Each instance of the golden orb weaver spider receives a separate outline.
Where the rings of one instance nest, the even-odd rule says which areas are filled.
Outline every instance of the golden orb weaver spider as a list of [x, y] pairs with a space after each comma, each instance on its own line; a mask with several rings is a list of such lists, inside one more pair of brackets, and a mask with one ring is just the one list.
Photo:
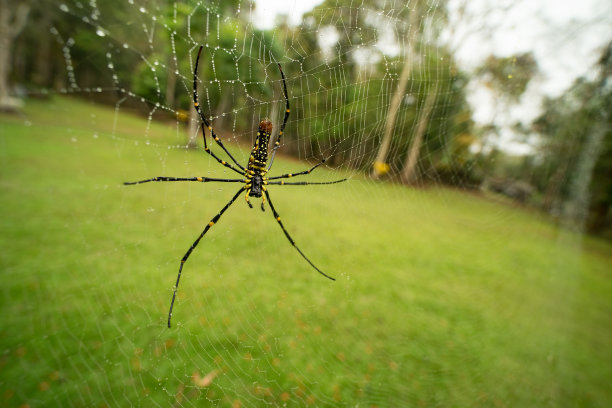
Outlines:
[[[198, 102], [197, 83], [198, 66], [203, 47], [200, 46], [195, 63], [193, 81], [193, 100], [194, 106], [201, 120], [200, 124], [204, 142], [204, 150], [219, 163], [245, 178], [232, 179], [203, 177], [173, 177], [161, 176], [133, 182], [124, 182], [125, 186], [151, 182], [182, 181], [211, 182], [244, 183], [229, 201], [209, 222], [187, 251], [181, 260], [168, 315], [168, 325], [170, 329], [173, 308], [183, 267], [190, 255], [210, 228], [217, 223], [224, 212], [232, 205], [242, 192], [246, 190], [245, 199], [250, 208], [254, 208], [248, 197], [262, 197], [261, 210], [265, 211], [264, 205], [267, 200], [273, 215], [289, 242], [298, 252], [317, 272], [331, 280], [335, 279], [321, 271], [300, 249], [285, 228], [277, 211], [272, 203], [266, 185], [293, 185], [334, 184], [348, 180], [346, 178], [328, 182], [286, 182], [282, 179], [308, 174], [324, 163], [325, 158], [308, 170], [271, 177], [266, 176], [272, 166], [276, 152], [280, 145], [281, 140], [290, 112], [289, 101], [284, 73], [280, 64], [278, 66], [281, 76], [286, 106], [283, 122], [281, 126], [268, 163], [268, 153], [269, 143], [272, 132], [272, 123], [266, 119], [259, 123], [257, 136], [246, 167], [242, 166], [229, 152], [215, 133], [211, 124], [202, 113]], [[218, 157], [207, 145], [205, 133], [205, 126], [211, 134], [212, 138], [217, 144], [229, 157], [233, 161], [233, 165]]]

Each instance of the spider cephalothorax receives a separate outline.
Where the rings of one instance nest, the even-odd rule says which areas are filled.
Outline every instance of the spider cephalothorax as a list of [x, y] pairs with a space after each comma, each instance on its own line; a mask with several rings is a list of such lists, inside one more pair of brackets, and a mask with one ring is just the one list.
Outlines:
[[[194, 66], [193, 91], [193, 98], [194, 106], [200, 118], [205, 152], [214, 158], [217, 162], [243, 177], [234, 179], [203, 177], [175, 177], [161, 176], [134, 182], [125, 182], [126, 186], [150, 182], [181, 181], [244, 183], [230, 200], [209, 222], [181, 259], [180, 265], [168, 315], [168, 327], [170, 327], [173, 307], [183, 267], [192, 252], [211, 227], [216, 224], [224, 212], [232, 205], [242, 192], [246, 192], [246, 201], [251, 208], [249, 197], [262, 197], [261, 209], [263, 210], [266, 199], [275, 219], [290, 243], [307, 262], [318, 272], [331, 280], [336, 280], [326, 274], [313, 264], [299, 248], [285, 228], [278, 213], [270, 200], [270, 195], [266, 187], [270, 185], [295, 185], [332, 184], [342, 182], [347, 179], [343, 179], [327, 182], [286, 182], [282, 179], [308, 174], [326, 161], [323, 159], [308, 170], [271, 177], [266, 177], [272, 166], [276, 152], [280, 146], [280, 142], [289, 116], [290, 110], [285, 77], [280, 64], [278, 66], [281, 76], [286, 108], [283, 121], [271, 152], [271, 156], [268, 162], [268, 152], [269, 144], [272, 133], [272, 123], [267, 119], [260, 122], [256, 139], [246, 167], [242, 166], [225, 147], [220, 139], [215, 133], [211, 124], [202, 113], [198, 100], [197, 87], [197, 79], [198, 65], [203, 47], [200, 46]], [[234, 164], [229, 163], [221, 159], [208, 147], [205, 134], [207, 128], [212, 138], [217, 144], [228, 156]]]

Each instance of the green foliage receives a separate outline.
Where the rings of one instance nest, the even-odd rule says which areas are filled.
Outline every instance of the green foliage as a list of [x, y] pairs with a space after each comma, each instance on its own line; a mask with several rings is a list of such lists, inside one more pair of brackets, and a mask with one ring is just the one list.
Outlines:
[[154, 103], [157, 102], [163, 102], [165, 96], [160, 85], [161, 84], [165, 83], [169, 71], [160, 68], [159, 63], [159, 57], [155, 55], [151, 55], [146, 61], [142, 61], [135, 67], [132, 79], [132, 85], [131, 89], [138, 95]]
[[[420, 117], [426, 98], [430, 92], [436, 92], [436, 102], [430, 116], [424, 138], [424, 145], [420, 151], [426, 158], [422, 161], [421, 168], [424, 173], [428, 173], [440, 181], [454, 185], [471, 186], [478, 184], [479, 179], [473, 172], [473, 155], [469, 149], [476, 139], [473, 133], [473, 122], [471, 118], [471, 110], [466, 99], [467, 77], [459, 71], [450, 53], [446, 49], [434, 47], [423, 48], [424, 59], [415, 68], [408, 87], [412, 91], [407, 95], [412, 102], [403, 102], [397, 120], [395, 130], [396, 134], [388, 161], [393, 167], [400, 168], [405, 161], [414, 133], [415, 124]], [[398, 78], [403, 63], [399, 58], [385, 62], [391, 78]], [[396, 83], [394, 79], [389, 85], [392, 90]]]
[[[393, 2], [384, 4], [392, 11], [384, 16], [379, 12], [380, 3], [364, 1], [358, 9], [350, 2], [329, 0], [316, 7], [304, 16], [302, 26], [288, 34], [290, 59], [299, 61], [301, 69], [312, 74], [293, 89], [293, 94], [298, 100], [298, 109], [311, 115], [309, 130], [310, 149], [316, 153], [333, 151], [335, 159], [341, 163], [347, 163], [356, 168], [368, 169], [378, 147], [391, 96], [398, 84], [398, 79], [405, 60], [402, 56], [391, 58], [374, 46], [382, 28], [391, 23], [397, 28], [396, 35], [405, 40], [411, 10], [419, 13], [419, 7], [406, 7], [403, 3], [393, 7]], [[409, 92], [405, 99], [414, 102], [401, 104], [388, 161], [395, 170], [402, 167], [419, 113], [428, 94], [436, 86], [440, 95], [428, 127], [423, 150], [437, 153], [424, 162], [431, 165], [426, 171], [437, 172], [444, 181], [463, 184], [470, 176], [471, 170], [468, 141], [471, 130], [471, 121], [454, 118], [469, 116], [469, 109], [465, 99], [465, 88], [467, 81], [458, 70], [447, 50], [423, 43], [418, 43], [419, 51], [424, 60], [414, 64], [420, 68], [410, 77]], [[319, 49], [317, 34], [330, 27], [338, 34], [338, 41], [328, 50]], [[436, 15], [435, 22], [444, 22], [444, 7], [439, 1], [430, 6], [423, 2], [419, 6], [428, 10], [428, 15]], [[373, 154], [354, 157], [354, 146]], [[309, 92], [317, 88], [316, 98], [311, 94], [301, 95], [301, 91]], [[379, 63], [366, 62], [362, 58], [379, 59]], [[456, 173], [453, 177], [441, 176], [445, 172]], [[288, 139], [295, 133], [289, 130]], [[360, 58], [357, 51], [364, 52]]]
[[[536, 169], [538, 185], [545, 193], [544, 205], [548, 209], [561, 207], [563, 203], [570, 199], [573, 177], [581, 160], [592, 160], [595, 164], [589, 189], [590, 199], [587, 227], [591, 231], [612, 237], [612, 180], [609, 175], [612, 174], [612, 133], [610, 112], [612, 112], [612, 90], [609, 85], [612, 75], [612, 63], [610, 57], [610, 45], [604, 51], [598, 65], [600, 75], [594, 82], [581, 78], [563, 95], [554, 99], [548, 99], [545, 103], [544, 113], [534, 121], [534, 127], [544, 137], [540, 152], [542, 165]], [[596, 157], [580, 157], [588, 139], [596, 132], [603, 132], [601, 147]]]
[[[426, 156], [424, 171], [450, 183], [460, 184], [473, 179], [469, 143], [472, 138], [471, 121], [461, 119], [470, 113], [465, 100], [466, 78], [458, 70], [449, 51], [424, 38], [435, 38], [445, 21], [445, 1], [420, 1], [408, 6], [403, 1], [362, 1], [358, 7], [351, 1], [327, 0], [308, 13], [299, 27], [282, 26], [271, 31], [255, 31], [243, 17], [251, 5], [248, 1], [233, 0], [229, 2], [207, 1], [199, 3], [156, 1], [143, 3], [143, 10], [122, 0], [113, 0], [98, 4], [68, 1], [48, 15], [37, 13], [34, 21], [46, 19], [45, 28], [54, 27], [52, 68], [44, 87], [69, 87], [68, 71], [73, 68], [77, 87], [104, 90], [88, 98], [141, 107], [140, 98], [147, 100], [143, 110], [147, 112], [156, 103], [181, 113], [190, 110], [192, 103], [191, 87], [194, 60], [199, 44], [204, 45], [198, 76], [202, 110], [222, 132], [227, 126], [238, 135], [252, 135], [254, 118], [273, 115], [275, 109], [281, 111], [279, 102], [264, 106], [262, 102], [280, 96], [279, 75], [275, 62], [281, 62], [287, 77], [293, 112], [286, 131], [287, 152], [329, 157], [336, 163], [363, 169], [370, 167], [381, 137], [391, 97], [397, 86], [404, 59], [405, 50], [398, 56], [385, 55], [376, 45], [385, 28], [391, 26], [399, 44], [404, 44], [409, 32], [411, 14], [419, 15], [426, 12], [432, 23], [415, 46], [419, 59], [411, 76], [408, 93], [398, 115], [389, 162], [396, 171], [402, 167], [419, 113], [429, 92], [437, 86], [438, 97], [428, 125], [422, 150]], [[339, 40], [328, 51], [320, 48], [318, 37], [325, 28], [335, 28]], [[25, 40], [32, 51], [44, 37], [34, 24]], [[35, 73], [25, 73], [23, 80], [35, 77]], [[124, 89], [136, 96], [125, 98]], [[70, 56], [70, 69], [65, 55]]]
[[[166, 148], [177, 143], [171, 127], [74, 99], [56, 98], [48, 101], [29, 101], [25, 111], [29, 122], [25, 127], [22, 118], [0, 116], [0, 206], [2, 293], [3, 324], [0, 328], [2, 359], [1, 405], [8, 406], [212, 406], [499, 406], [609, 407], [612, 401], [609, 384], [612, 293], [610, 243], [586, 237], [580, 244], [536, 213], [451, 189], [412, 190], [353, 177], [346, 185], [273, 190], [274, 202], [299, 245], [339, 280], [330, 283], [313, 271], [287, 242], [269, 212], [248, 209], [244, 203], [231, 208], [190, 259], [181, 282], [173, 330], [164, 324], [179, 259], [204, 223], [233, 194], [229, 188], [192, 183], [163, 183], [126, 187], [120, 182], [161, 174], [224, 174], [203, 152]], [[307, 164], [277, 156], [274, 173], [307, 168]], [[338, 176], [318, 168], [319, 180]], [[147, 126], [152, 144], [139, 143]], [[216, 372], [208, 386], [204, 376]]]
[[526, 89], [528, 84], [538, 69], [536, 60], [532, 53], [530, 52], [507, 57], [499, 57], [492, 55], [488, 57], [483, 66], [481, 74], [483, 75], [487, 84], [492, 88], [497, 89], [501, 92], [501, 96], [508, 98], [513, 102], [517, 102]]

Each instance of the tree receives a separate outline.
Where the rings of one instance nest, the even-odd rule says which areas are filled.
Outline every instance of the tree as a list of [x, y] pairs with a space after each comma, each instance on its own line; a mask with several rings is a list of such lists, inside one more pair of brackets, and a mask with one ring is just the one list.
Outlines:
[[[387, 172], [389, 167], [386, 160], [391, 141], [391, 137], [395, 126], [396, 117], [401, 103], [405, 95], [406, 86], [414, 63], [414, 53], [417, 41], [418, 27], [418, 23], [421, 17], [421, 10], [419, 1], [415, 1], [410, 14], [409, 27], [407, 35], [407, 43], [405, 52], [403, 68], [400, 77], [399, 82], [391, 100], [385, 123], [385, 128], [377, 155], [374, 161], [371, 176], [376, 179]], [[413, 159], [416, 164], [416, 155]], [[406, 177], [412, 177], [408, 173]]]
[[490, 88], [498, 91], [498, 93], [510, 103], [517, 103], [522, 95], [525, 91], [530, 81], [538, 70], [537, 63], [532, 53], [528, 52], [507, 57], [499, 57], [491, 55], [487, 58], [479, 73], [485, 84]]
[[410, 144], [405, 164], [401, 173], [401, 180], [405, 183], [411, 183], [416, 179], [415, 170], [419, 154], [432, 110], [437, 97], [438, 87], [436, 83], [431, 91], [429, 91], [417, 120], [416, 130]]
[[0, 0], [0, 110], [14, 110], [18, 108], [19, 102], [10, 96], [9, 81], [9, 77], [11, 69], [13, 44], [15, 39], [25, 26], [30, 9], [30, 4], [22, 0]]
[[[404, 156], [400, 179], [406, 183], [414, 183], [419, 177], [417, 167], [422, 149], [426, 146], [430, 152], [440, 152], [430, 157], [428, 170], [445, 181], [455, 183], [463, 183], [463, 177], [467, 175], [469, 146], [474, 140], [471, 129], [470, 110], [465, 99], [465, 87], [468, 83], [463, 80], [454, 61], [452, 50], [440, 44], [440, 35], [443, 23], [447, 21], [445, 2], [431, 2], [423, 0], [408, 3], [403, 16], [408, 23], [404, 25], [398, 24], [405, 30], [399, 30], [400, 42], [403, 46], [400, 56], [403, 60], [401, 73], [391, 99], [385, 120], [385, 127], [370, 176], [377, 178], [388, 172], [392, 164], [398, 160], [398, 156]], [[409, 94], [416, 101], [410, 106], [404, 106], [404, 110], [411, 110], [403, 119], [398, 119], [401, 105], [406, 101], [406, 90], [408, 86], [419, 91]], [[392, 145], [399, 146], [400, 155], [393, 153], [389, 154]], [[444, 104], [436, 106], [436, 102], [440, 96], [444, 96]], [[459, 119], [467, 116], [468, 120]]]
[[[302, 26], [293, 37], [288, 49], [301, 51], [290, 58], [300, 61], [301, 70], [311, 73], [297, 91], [317, 89], [316, 97], [304, 95], [297, 100], [308, 103], [300, 111], [315, 112], [309, 122], [310, 141], [314, 151], [332, 150], [335, 158], [344, 159], [344, 163], [370, 172], [373, 177], [380, 177], [392, 168], [398, 177], [403, 173], [406, 180], [421, 177], [415, 171], [422, 151], [432, 152], [427, 163], [427, 171], [431, 174], [442, 172], [445, 181], [463, 181], [464, 172], [469, 172], [469, 146], [473, 140], [469, 110], [465, 97], [466, 80], [458, 69], [448, 48], [440, 45], [440, 32], [446, 20], [444, 1], [386, 1], [382, 13], [380, 2], [363, 0], [357, 8], [350, 0], [327, 0], [305, 16]], [[398, 56], [390, 55], [379, 46], [379, 40], [386, 35], [386, 31], [390, 31], [401, 50]], [[324, 48], [316, 34], [330, 32], [337, 37], [332, 47]], [[436, 103], [439, 96], [444, 97], [444, 103]]]
[[546, 189], [545, 208], [559, 212], [571, 226], [580, 231], [586, 226], [588, 231], [612, 235], [612, 180], [609, 176], [612, 172], [612, 90], [609, 85], [612, 78], [612, 42], [606, 46], [597, 65], [598, 73], [596, 80], [578, 79], [566, 93], [557, 98], [546, 100], [544, 113], [534, 121], [534, 128], [544, 137], [540, 152], [543, 162], [539, 172], [540, 180], [549, 180]]

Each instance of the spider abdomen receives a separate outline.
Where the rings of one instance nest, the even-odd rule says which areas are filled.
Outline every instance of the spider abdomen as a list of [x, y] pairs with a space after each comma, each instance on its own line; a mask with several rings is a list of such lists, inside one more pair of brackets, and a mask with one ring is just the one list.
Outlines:
[[264, 120], [260, 122], [256, 139], [250, 155], [248, 166], [248, 170], [258, 173], [265, 173], [268, 157], [268, 147], [272, 130], [272, 123], [268, 120]]
[[261, 197], [263, 192], [264, 176], [267, 171], [266, 167], [268, 158], [268, 147], [272, 130], [272, 123], [268, 120], [264, 120], [259, 123], [259, 126], [256, 140], [251, 152], [247, 169], [247, 175], [250, 179], [248, 196], [257, 197]]

